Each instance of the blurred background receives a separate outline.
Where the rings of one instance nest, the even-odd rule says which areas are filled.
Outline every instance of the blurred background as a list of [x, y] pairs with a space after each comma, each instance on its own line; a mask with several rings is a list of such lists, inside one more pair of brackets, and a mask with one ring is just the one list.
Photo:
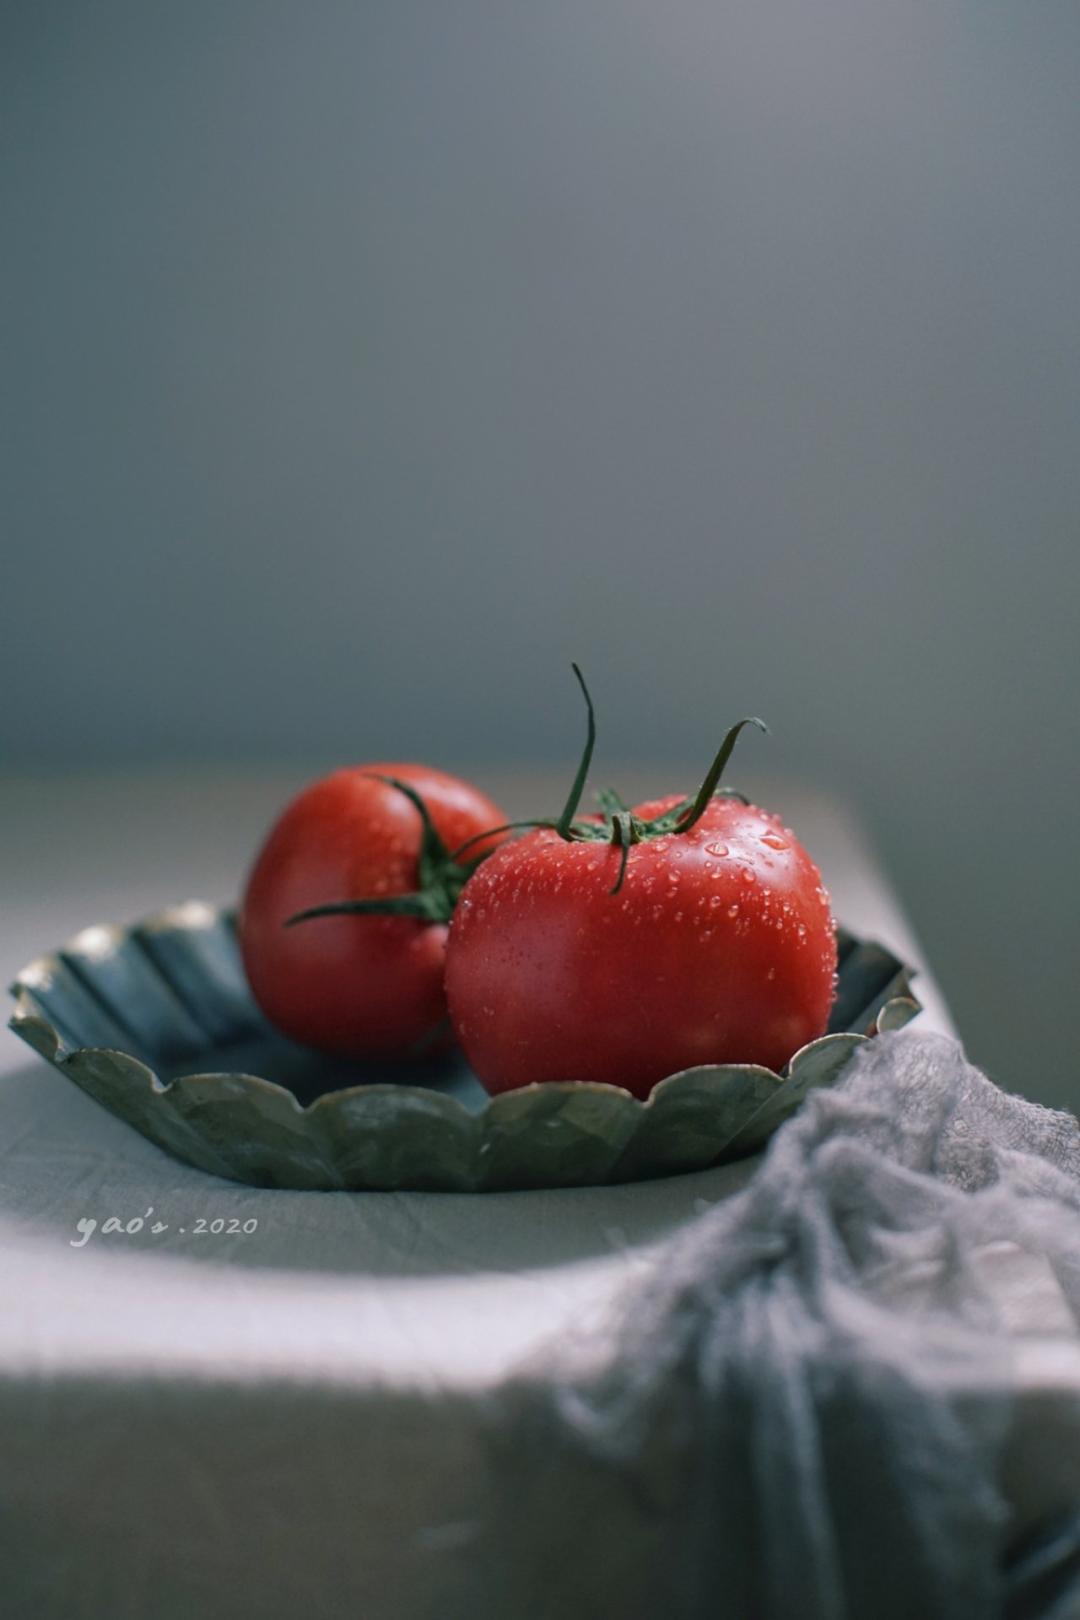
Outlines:
[[1080, 963], [1077, 839], [1080, 539], [1080, 11], [1074, 5], [910, 4], [910, 0], [538, 0], [357, 0], [5, 3], [0, 31], [5, 392], [1, 743], [7, 779], [70, 792], [70, 771], [418, 756], [451, 766], [572, 764], [582, 723], [566, 664], [581, 659], [594, 686], [608, 758], [704, 764], [731, 718], [763, 713], [774, 737], [744, 742], [748, 765], [827, 788], [867, 825], [940, 978], [972, 1055], [1007, 1086], [1073, 1106], [1080, 1091], [1070, 1011]]

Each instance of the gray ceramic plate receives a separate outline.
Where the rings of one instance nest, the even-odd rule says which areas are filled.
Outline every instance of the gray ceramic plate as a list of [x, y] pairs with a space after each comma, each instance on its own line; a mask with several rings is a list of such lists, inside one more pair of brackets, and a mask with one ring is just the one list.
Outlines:
[[130, 927], [91, 926], [57, 951], [32, 962], [16, 977], [11, 1028], [80, 1088], [174, 1156], [213, 1174], [256, 1185], [302, 1189], [482, 1191], [624, 1182], [699, 1169], [755, 1153], [812, 1088], [833, 1082], [856, 1047], [875, 1031], [904, 1025], [920, 1008], [910, 993], [910, 971], [884, 948], [839, 931], [839, 990], [828, 1034], [798, 1051], [782, 1075], [754, 1065], [699, 1066], [670, 1075], [642, 1103], [618, 1087], [561, 1081], [488, 1098], [459, 1055], [391, 1073], [323, 1058], [285, 1041], [266, 1025], [250, 997], [242, 971], [231, 914], [191, 901]]

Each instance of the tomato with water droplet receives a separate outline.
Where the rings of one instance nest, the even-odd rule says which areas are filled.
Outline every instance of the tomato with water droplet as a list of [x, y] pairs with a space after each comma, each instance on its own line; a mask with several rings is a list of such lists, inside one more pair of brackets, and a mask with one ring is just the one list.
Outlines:
[[[252, 992], [269, 1021], [294, 1040], [341, 1056], [415, 1056], [450, 1040], [443, 981], [448, 920], [460, 890], [477, 860], [489, 853], [499, 838], [477, 839], [477, 835], [505, 821], [504, 813], [472, 784], [433, 768], [415, 764], [378, 763], [341, 769], [307, 787], [286, 808], [269, 833], [249, 875], [240, 910], [239, 935], [244, 966]], [[454, 860], [453, 851], [472, 840], [467, 861]]]
[[[801, 1046], [825, 1032], [834, 995], [835, 930], [818, 867], [775, 815], [735, 797], [715, 797], [692, 826], [663, 841], [645, 836], [623, 848], [616, 839], [586, 837], [590, 821], [600, 830], [602, 817], [584, 817], [578, 838], [567, 838], [553, 825], [540, 826], [495, 851], [471, 877], [463, 894], [476, 903], [459, 909], [452, 920], [447, 950], [446, 987], [450, 1012], [468, 1059], [488, 1091], [495, 1093], [539, 1082], [575, 1080], [609, 1083], [645, 1098], [659, 1079], [698, 1064], [746, 1062], [779, 1070]], [[672, 815], [683, 801], [672, 798], [638, 806], [627, 813], [640, 828]], [[668, 886], [674, 845], [679, 848], [679, 887]], [[497, 1006], [497, 1018], [478, 1017], [483, 1004]]]

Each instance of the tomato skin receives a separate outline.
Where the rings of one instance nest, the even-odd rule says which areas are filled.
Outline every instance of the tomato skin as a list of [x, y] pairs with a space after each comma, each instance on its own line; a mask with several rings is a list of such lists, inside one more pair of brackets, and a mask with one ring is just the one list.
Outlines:
[[[447, 1018], [443, 977], [447, 926], [403, 917], [342, 915], [308, 920], [287, 929], [286, 920], [299, 912], [320, 904], [405, 894], [417, 888], [422, 825], [417, 809], [397, 788], [372, 778], [391, 775], [412, 786], [424, 800], [435, 825], [450, 850], [507, 819], [501, 809], [470, 784], [438, 770], [416, 764], [378, 763], [341, 769], [307, 787], [283, 811], [260, 850], [246, 885], [239, 914], [239, 935], [244, 968], [254, 997], [271, 1024], [298, 1042], [343, 1056], [406, 1056]], [[470, 860], [494, 847], [494, 839], [469, 850]]]
[[[621, 851], [607, 842], [567, 842], [545, 827], [501, 847], [469, 878], [451, 922], [445, 987], [455, 1032], [479, 1079], [492, 1094], [536, 1082], [579, 1080], [612, 1083], [645, 1098], [656, 1082], [679, 1069], [705, 1063], [751, 1062], [779, 1070], [800, 1046], [824, 1033], [835, 992], [836, 941], [829, 899], [811, 857], [775, 815], [730, 797], [713, 799], [693, 829], [631, 846], [622, 890], [613, 895]], [[681, 801], [674, 797], [635, 808], [642, 821], [659, 815]]]

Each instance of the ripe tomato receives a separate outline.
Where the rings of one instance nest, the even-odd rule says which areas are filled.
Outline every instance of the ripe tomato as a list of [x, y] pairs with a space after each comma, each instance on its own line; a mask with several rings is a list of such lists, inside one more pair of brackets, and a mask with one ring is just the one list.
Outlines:
[[[704, 1063], [754, 1062], [779, 1070], [800, 1046], [824, 1032], [834, 995], [836, 942], [829, 901], [814, 862], [777, 816], [732, 798], [715, 799], [692, 829], [630, 846], [622, 889], [612, 894], [622, 852], [613, 843], [564, 841], [553, 828], [541, 828], [500, 849], [469, 879], [451, 924], [445, 984], [455, 1032], [479, 1078], [492, 1093], [548, 1080], [590, 1080], [619, 1085], [644, 1098], [657, 1081], [678, 1069]], [[667, 799], [638, 807], [634, 816], [652, 820], [680, 802]]]
[[594, 732], [590, 704], [590, 739], [570, 800], [559, 822], [543, 824], [493, 853], [467, 882], [453, 919], [447, 949], [446, 990], [454, 1030], [475, 1072], [491, 1093], [558, 1079], [606, 1082], [645, 1098], [656, 1081], [682, 1068], [705, 1063], [750, 1062], [780, 1069], [800, 1046], [824, 1032], [835, 992], [836, 942], [830, 903], [815, 863], [779, 818], [735, 796], [714, 797], [720, 774], [743, 724], [732, 728], [694, 804], [671, 797], [628, 810], [609, 794], [604, 815], [573, 820], [591, 753]]
[[[472, 785], [432, 768], [411, 764], [373, 764], [342, 769], [312, 784], [290, 803], [272, 829], [255, 862], [241, 904], [239, 931], [243, 962], [253, 994], [269, 1020], [285, 1034], [302, 1043], [346, 1056], [405, 1056], [438, 1039], [447, 1020], [443, 983], [447, 923], [460, 886], [497, 840], [477, 840], [477, 835], [505, 820], [502, 811]], [[449, 852], [473, 839], [467, 863], [455, 861]], [[287, 927], [298, 913], [318, 913]]]

